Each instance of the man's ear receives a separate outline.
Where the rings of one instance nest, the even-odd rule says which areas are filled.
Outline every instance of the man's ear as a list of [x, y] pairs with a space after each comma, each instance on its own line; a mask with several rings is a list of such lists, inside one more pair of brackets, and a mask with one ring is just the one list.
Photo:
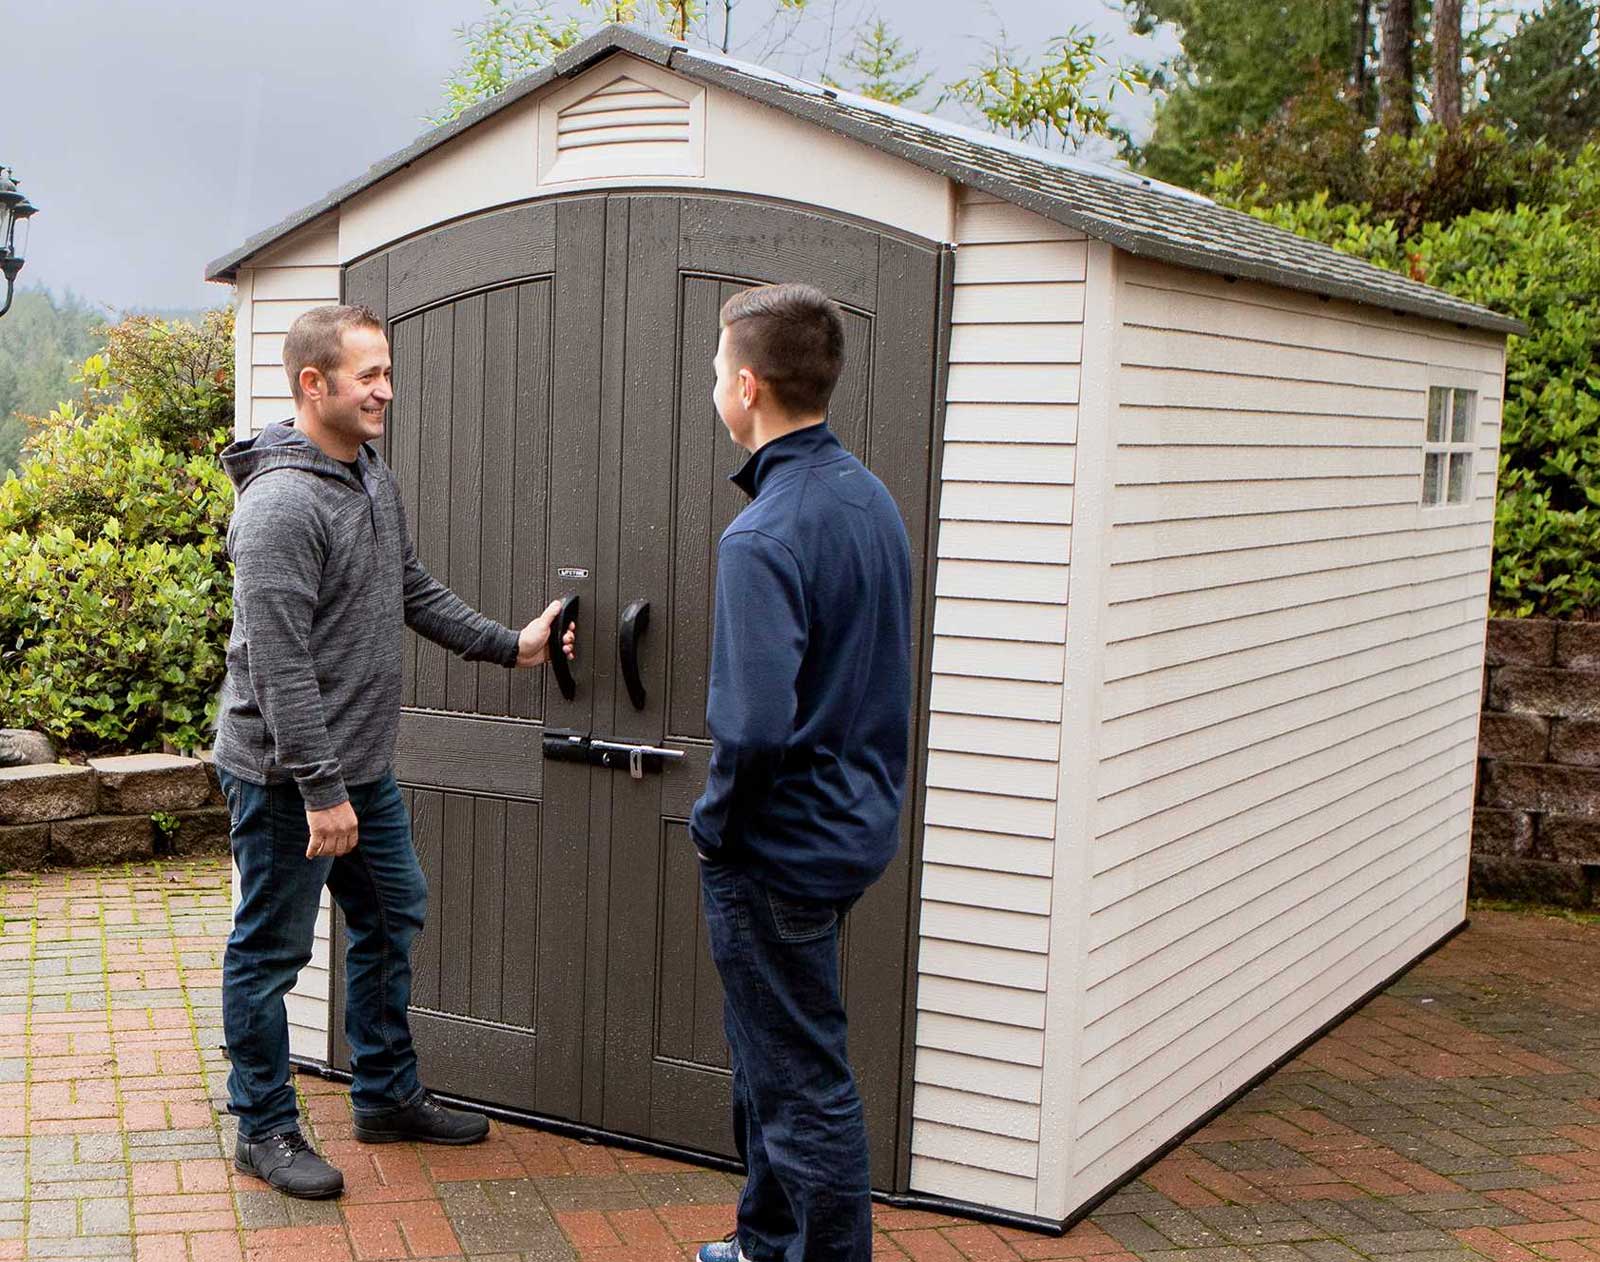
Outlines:
[[327, 392], [327, 383], [322, 373], [313, 366], [305, 366], [300, 370], [299, 379], [302, 394], [307, 397], [320, 400]]
[[740, 401], [743, 407], [748, 410], [754, 407], [761, 389], [760, 381], [749, 368], [745, 367], [740, 369], [738, 376]]

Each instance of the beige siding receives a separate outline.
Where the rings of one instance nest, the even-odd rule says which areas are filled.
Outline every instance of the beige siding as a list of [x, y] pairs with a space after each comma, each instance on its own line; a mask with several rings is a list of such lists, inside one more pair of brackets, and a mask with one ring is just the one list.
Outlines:
[[616, 59], [547, 96], [539, 105], [539, 182], [547, 184], [647, 175], [703, 176], [705, 164], [705, 88], [690, 84], [668, 70], [630, 58]]
[[[829, 209], [940, 241], [951, 240], [951, 183], [942, 177], [728, 92], [695, 84], [627, 54], [617, 54], [583, 73], [515, 104], [352, 198], [340, 209], [338, 258], [345, 263], [439, 223], [530, 198], [602, 188], [698, 189], [768, 197]], [[607, 132], [607, 143], [571, 146], [573, 136]], [[987, 305], [1003, 300], [1007, 284], [983, 285]], [[1071, 259], [1065, 254], [1052, 266], [1070, 275]], [[1037, 242], [1022, 242], [1017, 268]], [[616, 103], [640, 108], [611, 110]]]
[[959, 206], [951, 355], [942, 475], [919, 968], [911, 1186], [921, 1191], [1033, 1213], [1036, 1204], [1064, 646], [1082, 332], [1085, 243], [1054, 224], [980, 195], [968, 194]]
[[292, 416], [293, 406], [282, 358], [283, 338], [294, 318], [314, 307], [340, 301], [337, 213], [314, 221], [240, 270], [237, 289], [236, 376], [239, 404], [236, 425], [241, 436], [258, 431], [266, 424]]
[[[282, 338], [295, 317], [312, 307], [340, 301], [337, 215], [330, 215], [315, 221], [241, 269], [238, 276], [235, 363], [237, 390], [236, 431], [241, 438], [259, 431], [264, 425], [293, 416], [293, 405], [282, 363]], [[286, 1000], [289, 1018], [291, 1054], [299, 1060], [326, 1064], [328, 1057], [329, 1001], [330, 902], [324, 890], [317, 920], [313, 956]], [[238, 899], [238, 876], [234, 873], [234, 894]]]
[[[1108, 500], [1099, 579], [1104, 669], [1090, 757], [1085, 905], [1070, 1072], [1074, 1087], [1065, 1168], [1068, 1208], [1099, 1190], [1445, 933], [1463, 916], [1503, 370], [1501, 339], [1118, 256], [1115, 414], [1106, 455]], [[1429, 383], [1466, 385], [1479, 391], [1475, 499], [1462, 507], [1420, 507], [1424, 414]]]

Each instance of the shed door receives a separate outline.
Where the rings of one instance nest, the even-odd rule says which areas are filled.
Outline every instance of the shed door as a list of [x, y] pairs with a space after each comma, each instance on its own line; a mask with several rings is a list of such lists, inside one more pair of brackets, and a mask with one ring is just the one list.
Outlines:
[[[557, 568], [594, 571], [599, 465], [596, 444], [603, 200], [581, 199], [516, 209], [437, 231], [346, 270], [346, 301], [365, 302], [388, 319], [396, 396], [382, 446], [399, 484], [422, 565], [469, 603], [509, 626], [521, 627], [560, 585], [582, 592], [585, 582], [557, 577]], [[577, 1117], [582, 1105], [583, 936], [605, 911], [588, 907], [589, 771], [543, 761], [541, 737], [546, 726], [589, 727], [591, 688], [566, 702], [545, 672], [466, 663], [420, 637], [409, 636], [396, 767], [430, 892], [427, 925], [415, 949], [412, 1027], [428, 1086], [448, 1093], [541, 1113]], [[347, 1066], [341, 977], [334, 985], [334, 1062]]]
[[[754, 283], [794, 280], [815, 284], [846, 307], [847, 365], [828, 415], [841, 440], [885, 481], [905, 515], [913, 547], [913, 575], [923, 574], [931, 459], [939, 259], [936, 252], [837, 221], [769, 206], [710, 198], [616, 197], [608, 206], [608, 243], [626, 241], [607, 276], [607, 294], [626, 323], [608, 324], [607, 357], [618, 415], [620, 491], [615, 563], [605, 577], [607, 626], [594, 626], [594, 651], [618, 660], [616, 620], [633, 601], [649, 601], [650, 623], [640, 642], [641, 710], [620, 683], [596, 700], [596, 721], [618, 739], [683, 750], [682, 762], [640, 779], [616, 771], [599, 791], [609, 793], [610, 924], [605, 993], [604, 1126], [708, 1151], [732, 1152], [721, 991], [707, 948], [687, 816], [704, 783], [709, 753], [705, 716], [717, 540], [747, 500], [726, 478], [744, 461], [716, 415], [711, 396], [719, 309], [725, 298]], [[897, 1181], [904, 1014], [911, 988], [907, 964], [913, 792], [902, 820], [903, 845], [893, 866], [847, 921], [844, 976], [851, 1044], [871, 1131], [874, 1185], [887, 1188]], [[911, 625], [922, 626], [920, 581]], [[920, 681], [924, 645], [912, 658]]]
[[[471, 603], [516, 626], [556, 595], [580, 596], [576, 697], [566, 702], [547, 673], [468, 666], [417, 640], [397, 761], [430, 890], [429, 921], [417, 952], [413, 1020], [425, 1082], [448, 1093], [708, 1152], [732, 1152], [720, 989], [706, 947], [687, 815], [703, 784], [710, 749], [704, 722], [716, 540], [744, 503], [726, 477], [744, 460], [715, 416], [711, 394], [720, 302], [750, 283], [809, 280], [846, 306], [848, 364], [829, 416], [841, 439], [885, 480], [907, 518], [918, 582], [913, 627], [920, 627], [929, 505], [939, 264], [937, 252], [830, 218], [727, 198], [617, 195], [561, 199], [489, 214], [421, 237], [347, 270], [346, 297], [388, 312], [398, 388], [387, 440], [424, 565]], [[876, 1187], [904, 1186], [912, 835], [919, 794], [911, 786], [899, 859], [850, 916], [844, 955], [852, 1050], [868, 1112]], [[540, 756], [544, 730], [683, 750], [682, 761], [642, 775]], [[619, 670], [620, 621], [633, 602], [649, 601], [650, 623], [638, 642], [643, 708], [636, 708]], [[342, 1038], [342, 979], [335, 976], [334, 1063], [349, 1064]], [[921, 689], [927, 645], [918, 641], [913, 661]]]

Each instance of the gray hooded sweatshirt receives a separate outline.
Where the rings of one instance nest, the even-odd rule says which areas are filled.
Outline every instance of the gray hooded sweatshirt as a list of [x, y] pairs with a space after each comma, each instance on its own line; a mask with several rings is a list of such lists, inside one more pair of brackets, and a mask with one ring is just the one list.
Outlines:
[[423, 569], [413, 550], [395, 477], [373, 448], [363, 444], [354, 470], [329, 456], [286, 422], [228, 446], [221, 459], [238, 493], [228, 532], [228, 552], [235, 566], [234, 614], [214, 752], [218, 767], [255, 784], [296, 783], [308, 810], [335, 806], [347, 799], [346, 786], [381, 779], [391, 768], [400, 713], [405, 626], [467, 659], [515, 665], [519, 634], [472, 609]]

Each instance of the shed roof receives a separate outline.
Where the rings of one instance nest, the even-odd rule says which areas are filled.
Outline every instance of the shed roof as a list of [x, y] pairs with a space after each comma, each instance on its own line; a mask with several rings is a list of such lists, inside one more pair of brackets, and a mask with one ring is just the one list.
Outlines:
[[690, 80], [710, 84], [774, 108], [1030, 210], [1140, 256], [1504, 333], [1525, 332], [1520, 322], [1275, 227], [1189, 191], [1128, 172], [1002, 138], [966, 126], [797, 79], [757, 66], [666, 40], [627, 26], [609, 26], [563, 53], [550, 64], [372, 166], [364, 173], [207, 265], [207, 280], [230, 281], [252, 255], [554, 80], [571, 77], [614, 52], [626, 52], [668, 68]]

